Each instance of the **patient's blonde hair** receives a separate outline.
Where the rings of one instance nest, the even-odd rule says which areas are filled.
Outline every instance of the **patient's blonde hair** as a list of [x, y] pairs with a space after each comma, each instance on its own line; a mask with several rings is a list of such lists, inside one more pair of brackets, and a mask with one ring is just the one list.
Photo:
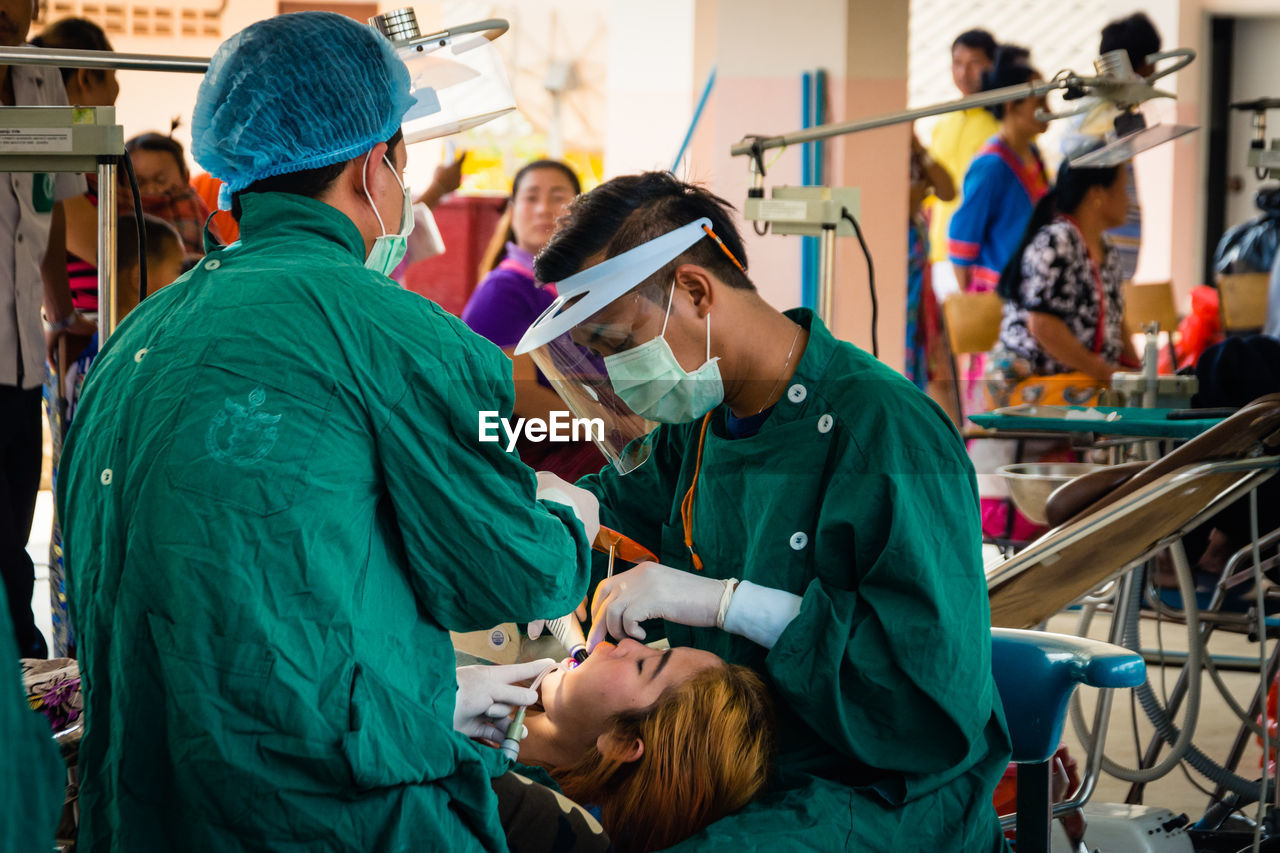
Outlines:
[[716, 820], [745, 806], [765, 784], [773, 748], [774, 708], [764, 683], [750, 668], [724, 664], [704, 671], [666, 691], [652, 708], [620, 714], [612, 720], [611, 735], [619, 744], [644, 743], [641, 758], [631, 762], [603, 754], [593, 746], [577, 763], [551, 771], [566, 795], [578, 802], [600, 806], [601, 821], [619, 853], [637, 853], [666, 848], [694, 834]]

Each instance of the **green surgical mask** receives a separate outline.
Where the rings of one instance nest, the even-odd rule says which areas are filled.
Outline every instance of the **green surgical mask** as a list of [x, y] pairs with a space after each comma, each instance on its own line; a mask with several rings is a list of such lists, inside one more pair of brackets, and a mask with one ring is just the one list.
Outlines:
[[409, 188], [403, 184], [389, 160], [384, 156], [383, 160], [392, 171], [393, 176], [401, 187], [403, 195], [403, 202], [400, 226], [396, 233], [385, 233], [385, 226], [366, 186], [364, 192], [373, 209], [383, 235], [376, 238], [364, 265], [368, 269], [378, 272], [389, 277], [405, 256], [407, 249], [407, 240], [414, 227], [412, 204]]
[[703, 416], [723, 400], [724, 390], [717, 358], [710, 357], [709, 342], [710, 313], [707, 314], [707, 361], [691, 373], [683, 369], [665, 339], [665, 328], [669, 319], [675, 286], [674, 281], [661, 334], [644, 344], [604, 358], [604, 364], [614, 391], [636, 414], [646, 419], [670, 424], [690, 422]]

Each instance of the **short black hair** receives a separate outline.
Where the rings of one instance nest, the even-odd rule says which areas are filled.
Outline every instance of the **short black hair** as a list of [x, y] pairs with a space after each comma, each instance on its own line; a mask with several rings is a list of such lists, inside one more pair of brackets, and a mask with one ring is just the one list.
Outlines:
[[1100, 55], [1115, 50], [1125, 50], [1129, 57], [1131, 65], [1135, 70], [1141, 68], [1146, 62], [1146, 57], [1161, 50], [1161, 38], [1154, 25], [1144, 12], [1135, 12], [1130, 16], [1110, 22], [1102, 29], [1099, 51]]
[[[84, 18], [68, 17], [59, 20], [44, 28], [41, 34], [29, 40], [32, 45], [45, 48], [107, 51], [114, 50], [103, 29], [97, 24]], [[73, 67], [59, 68], [64, 84], [79, 70]], [[100, 79], [105, 78], [105, 69], [87, 69]]]
[[138, 150], [166, 153], [173, 157], [182, 175], [186, 177], [189, 173], [182, 144], [171, 136], [152, 131], [138, 135], [128, 140], [125, 144], [125, 150], [130, 154]]
[[952, 44], [952, 52], [958, 46], [963, 46], [970, 49], [980, 50], [986, 55], [988, 59], [994, 61], [997, 48], [997, 42], [990, 32], [983, 29], [972, 29], [962, 33], [956, 37]]
[[[345, 169], [349, 160], [345, 160], [323, 166], [269, 177], [258, 180], [232, 195], [230, 212], [235, 220], [239, 221], [242, 212], [240, 202], [241, 194], [275, 192], [293, 194], [315, 199], [329, 189]], [[402, 130], [398, 129], [386, 142], [388, 149], [394, 148], [402, 137]]]
[[[144, 213], [142, 218], [145, 232], [149, 264], [171, 252], [175, 252], [181, 256], [186, 252], [181, 236], [173, 225], [160, 217]], [[138, 246], [138, 227], [136, 218], [132, 213], [119, 217], [117, 231], [117, 266], [119, 270], [126, 270], [138, 264], [139, 259]]]
[[656, 171], [617, 177], [576, 198], [550, 240], [533, 262], [536, 281], [556, 283], [581, 270], [588, 259], [602, 252], [608, 259], [705, 216], [712, 221], [711, 228], [745, 269], [740, 270], [711, 238], [700, 239], [640, 285], [665, 280], [682, 262], [702, 265], [730, 287], [752, 290], [756, 288], [745, 272], [747, 261], [741, 237], [733, 221], [734, 208], [729, 202], [699, 186], [681, 181], [668, 172]]
[[[1029, 64], [1030, 52], [1027, 48], [1015, 45], [1001, 45], [997, 51], [993, 66], [983, 72], [981, 92], [1028, 83], [1033, 77], [1039, 76], [1039, 72]], [[1001, 103], [985, 107], [997, 118], [1003, 120], [1007, 104]]]

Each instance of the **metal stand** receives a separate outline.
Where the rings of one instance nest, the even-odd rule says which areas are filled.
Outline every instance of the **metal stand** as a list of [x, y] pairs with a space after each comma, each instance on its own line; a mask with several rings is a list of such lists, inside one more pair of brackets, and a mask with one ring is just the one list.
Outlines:
[[114, 331], [119, 319], [117, 268], [117, 238], [118, 222], [115, 214], [117, 209], [117, 166], [114, 158], [105, 158], [98, 164], [98, 263], [99, 347]]
[[823, 226], [820, 238], [820, 256], [819, 279], [820, 284], [818, 308], [820, 318], [829, 328], [833, 321], [835, 246], [836, 226], [832, 224]]

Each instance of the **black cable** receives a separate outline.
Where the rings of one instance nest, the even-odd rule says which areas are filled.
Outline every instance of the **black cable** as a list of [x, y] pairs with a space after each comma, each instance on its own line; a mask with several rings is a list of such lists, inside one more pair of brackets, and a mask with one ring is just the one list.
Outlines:
[[849, 212], [847, 208], [842, 208], [841, 216], [851, 223], [862, 249], [867, 264], [872, 311], [871, 324], [872, 355], [878, 358], [878, 337], [877, 333], [878, 317], [878, 300], [875, 285], [874, 267], [871, 255], [858, 221]]
[[135, 221], [137, 228], [139, 279], [139, 303], [147, 296], [147, 259], [145, 226], [139, 188], [129, 153], [126, 151], [122, 157], [123, 162], [130, 186], [133, 200]]

